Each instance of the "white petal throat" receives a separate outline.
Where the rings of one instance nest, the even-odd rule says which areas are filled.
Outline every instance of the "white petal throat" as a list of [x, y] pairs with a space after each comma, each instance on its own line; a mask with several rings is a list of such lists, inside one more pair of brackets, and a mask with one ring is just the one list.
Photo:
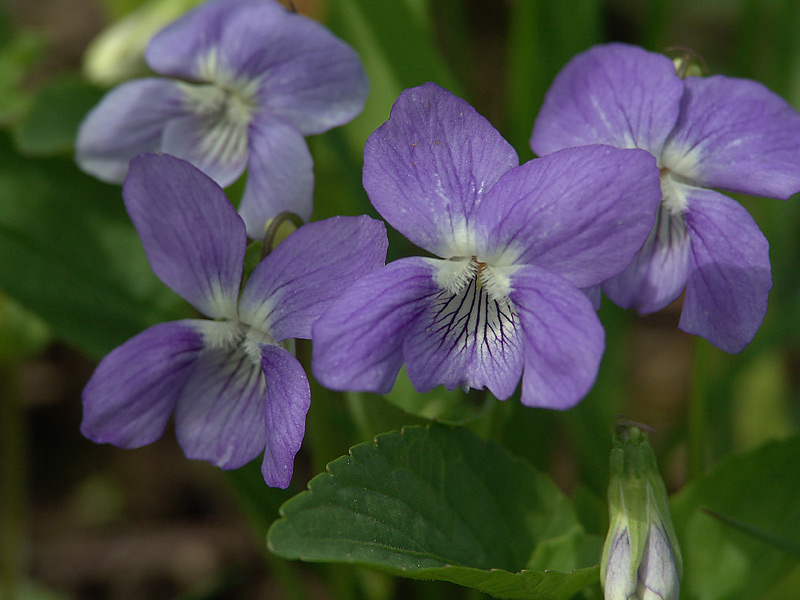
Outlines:
[[498, 348], [502, 349], [514, 343], [518, 322], [517, 313], [508, 297], [510, 286], [508, 276], [473, 258], [469, 259], [460, 259], [449, 261], [440, 261], [440, 268], [436, 278], [442, 289], [433, 299], [430, 316], [429, 334], [440, 339], [440, 348], [445, 351], [464, 350], [485, 346], [491, 351]]

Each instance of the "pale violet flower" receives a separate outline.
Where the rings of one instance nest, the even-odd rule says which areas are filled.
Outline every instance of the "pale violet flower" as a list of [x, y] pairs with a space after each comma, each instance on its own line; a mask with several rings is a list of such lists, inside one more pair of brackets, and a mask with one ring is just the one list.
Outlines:
[[358, 55], [323, 26], [299, 14], [289, 12], [274, 0], [212, 0], [188, 13], [154, 37], [147, 48], [145, 58], [152, 70], [162, 76], [129, 81], [110, 91], [87, 116], [79, 130], [76, 142], [76, 160], [84, 171], [111, 183], [123, 182], [130, 160], [144, 151], [161, 151], [191, 162], [224, 187], [234, 183], [247, 168], [247, 182], [239, 210], [251, 238], [262, 238], [266, 221], [283, 211], [292, 211], [307, 221], [312, 213], [313, 172], [312, 159], [303, 136], [321, 133], [351, 120], [362, 110], [369, 86]]
[[528, 405], [564, 409], [577, 403], [593, 384], [604, 347], [604, 333], [590, 302], [578, 288], [594, 285], [621, 271], [642, 244], [652, 226], [660, 194], [655, 159], [645, 151], [598, 146], [567, 150], [520, 165], [516, 152], [489, 123], [466, 102], [432, 83], [404, 91], [394, 104], [389, 120], [370, 136], [365, 146], [363, 182], [373, 206], [388, 222], [410, 240], [438, 258], [416, 257], [399, 259], [353, 283], [313, 327], [313, 370], [318, 380], [330, 388], [388, 392], [404, 362], [414, 388], [423, 392], [443, 383], [448, 388], [487, 388], [499, 399], [509, 398], [522, 378], [522, 402]]
[[207, 460], [224, 469], [238, 468], [263, 453], [262, 473], [269, 486], [287, 487], [291, 479], [294, 457], [301, 445], [310, 396], [306, 374], [293, 354], [293, 339], [310, 337], [312, 321], [356, 278], [384, 264], [387, 242], [384, 224], [367, 217], [339, 217], [303, 225], [283, 241], [256, 267], [240, 291], [246, 242], [245, 225], [218, 185], [187, 162], [167, 155], [145, 154], [133, 160], [122, 190], [126, 207], [141, 239], [150, 264], [160, 279], [207, 317], [159, 324], [145, 330], [111, 352], [101, 362], [83, 391], [82, 433], [93, 441], [128, 448], [149, 444], [161, 436], [173, 412], [178, 441], [189, 458]]
[[568, 147], [601, 143], [623, 148], [642, 148], [655, 156], [660, 170], [662, 198], [653, 230], [637, 256], [623, 273], [602, 283], [606, 295], [618, 305], [647, 313], [659, 310], [686, 292], [679, 325], [682, 330], [701, 336], [725, 351], [738, 352], [750, 342], [763, 320], [772, 284], [767, 241], [752, 218], [740, 204], [711, 188], [784, 199], [800, 190], [800, 115], [782, 99], [757, 82], [721, 76], [680, 78], [671, 59], [627, 44], [610, 44], [595, 47], [573, 58], [555, 78], [534, 125], [530, 147], [540, 156]]

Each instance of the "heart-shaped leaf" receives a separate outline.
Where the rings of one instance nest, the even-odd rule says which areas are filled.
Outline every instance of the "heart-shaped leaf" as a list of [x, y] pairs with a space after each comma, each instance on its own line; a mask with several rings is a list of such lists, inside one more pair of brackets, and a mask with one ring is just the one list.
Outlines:
[[506, 598], [565, 599], [598, 580], [599, 539], [584, 534], [574, 515], [570, 503], [549, 478], [525, 461], [512, 457], [498, 444], [480, 439], [466, 429], [430, 424], [379, 435], [374, 442], [353, 447], [349, 455], [329, 463], [327, 472], [312, 479], [308, 490], [289, 500], [281, 509], [282, 518], [272, 525], [267, 539], [271, 550], [284, 558], [358, 564], [412, 578], [446, 580]]

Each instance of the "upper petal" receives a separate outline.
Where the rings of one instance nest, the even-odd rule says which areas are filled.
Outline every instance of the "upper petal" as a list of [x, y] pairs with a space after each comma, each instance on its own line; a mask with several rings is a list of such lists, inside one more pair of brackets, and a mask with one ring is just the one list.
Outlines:
[[313, 324], [326, 308], [361, 277], [384, 265], [388, 243], [384, 224], [367, 216], [353, 217], [340, 216], [302, 226], [284, 240], [256, 267], [246, 285], [239, 302], [239, 312], [241, 320], [263, 331], [268, 331], [278, 340], [290, 338], [310, 338]]
[[649, 52], [634, 46], [614, 43], [594, 47], [574, 57], [558, 74], [547, 93], [542, 107], [536, 119], [531, 139], [531, 148], [540, 156], [565, 147], [602, 143], [622, 148], [643, 148], [658, 157], [669, 133], [677, 120], [683, 84], [676, 74], [673, 63], [665, 56]]
[[266, 385], [266, 450], [262, 465], [262, 473], [266, 483], [273, 487], [287, 488], [291, 480], [294, 458], [301, 446], [305, 430], [305, 418], [310, 405], [310, 388], [305, 372], [295, 357], [285, 350], [277, 346], [261, 345], [262, 364]]
[[153, 271], [172, 289], [205, 315], [214, 318], [235, 318], [246, 240], [244, 225], [219, 186], [189, 163], [168, 155], [145, 154], [132, 161], [130, 172], [123, 185], [123, 195], [128, 212], [140, 236]]
[[528, 406], [563, 410], [574, 406], [587, 394], [595, 381], [604, 347], [604, 331], [589, 299], [565, 279], [534, 266], [526, 266], [517, 270], [511, 277], [512, 290], [510, 296], [519, 317], [525, 350], [525, 358], [521, 402]]
[[145, 330], [111, 352], [101, 361], [82, 393], [83, 406], [82, 435], [98, 443], [109, 443], [126, 448], [138, 447], [153, 442], [161, 436], [179, 396], [192, 372], [195, 361], [203, 346], [202, 334], [192, 321], [161, 323]]
[[686, 222], [691, 238], [691, 265], [679, 327], [683, 330], [703, 337], [719, 348], [728, 352], [739, 352], [750, 342], [763, 321], [768, 302], [768, 293], [772, 286], [767, 241], [752, 218], [742, 206], [728, 197], [713, 191], [696, 188], [690, 198], [690, 210], [686, 215]]
[[516, 152], [491, 124], [466, 102], [433, 83], [428, 83], [422, 86], [405, 90], [393, 105], [390, 118], [369, 137], [365, 146], [363, 183], [373, 205], [389, 223], [417, 245], [443, 257], [473, 254], [468, 239], [473, 212], [501, 175], [519, 163]]
[[260, 73], [258, 97], [261, 105], [266, 111], [284, 118], [305, 135], [317, 134], [348, 122], [360, 113], [366, 100], [369, 87], [367, 77], [359, 57], [356, 52], [322, 25], [302, 15], [284, 11], [280, 17], [265, 11], [248, 10], [238, 13], [224, 34], [223, 43], [226, 52], [236, 51], [237, 57], [231, 59], [251, 73]]
[[314, 178], [312, 158], [304, 138], [293, 126], [284, 120], [262, 112], [250, 125], [250, 154], [246, 187], [239, 208], [239, 213], [246, 224], [248, 235], [255, 239], [263, 238], [266, 222], [283, 211], [293, 212], [307, 222], [312, 215]]
[[783, 199], [800, 190], [800, 115], [782, 99], [761, 84], [750, 80], [715, 76], [707, 78], [690, 77], [685, 81], [686, 91], [682, 100], [680, 117], [664, 149], [662, 165], [700, 185]]
[[177, 83], [167, 79], [149, 78], [127, 82], [108, 92], [94, 108], [89, 112], [79, 128], [75, 144], [75, 159], [82, 170], [104, 181], [121, 184], [127, 173], [130, 160], [142, 152], [160, 150], [163, 132], [168, 121], [185, 113], [183, 95]]
[[[200, 81], [211, 81], [220, 60], [227, 61], [227, 55], [219, 52], [220, 41], [230, 22], [241, 10], [260, 8], [264, 12], [279, 14], [286, 11], [273, 0], [212, 0], [202, 4], [165, 28], [151, 40], [145, 53], [145, 57], [150, 67], [158, 73], [184, 79]], [[227, 62], [223, 62], [222, 68], [232, 69]]]
[[641, 247], [652, 227], [661, 195], [658, 167], [652, 155], [642, 150], [622, 150], [606, 146], [596, 145], [565, 149], [527, 163], [506, 173], [497, 183], [477, 211], [478, 233], [478, 255], [489, 261], [498, 261], [508, 264], [534, 264], [558, 274], [580, 287], [592, 286], [622, 271]]
[[368, 274], [351, 285], [314, 324], [312, 330], [313, 349], [312, 367], [315, 378], [328, 388], [340, 390], [367, 391], [382, 393], [389, 392], [403, 363], [402, 344], [407, 333], [414, 321], [430, 302], [429, 297], [438, 292], [439, 288], [433, 280], [434, 266], [428, 259], [415, 257], [398, 260]]
[[[506, 297], [496, 296], [482, 277], [492, 277], [484, 271], [482, 276], [477, 273], [458, 291], [442, 288], [425, 303], [425, 309], [410, 326], [403, 347], [409, 378], [418, 391], [427, 391], [441, 384], [451, 390], [457, 387], [482, 389], [487, 387], [498, 399], [505, 400], [515, 391], [521, 375], [523, 364], [523, 343], [516, 311]], [[438, 269], [448, 269], [450, 261], [430, 259]]]
[[238, 346], [231, 348], [208, 348], [198, 357], [192, 375], [188, 380], [178, 401], [175, 411], [175, 424], [177, 438], [187, 457], [207, 461], [224, 469], [234, 469], [242, 466], [262, 453], [266, 443], [265, 406], [266, 396], [264, 375], [260, 363]]

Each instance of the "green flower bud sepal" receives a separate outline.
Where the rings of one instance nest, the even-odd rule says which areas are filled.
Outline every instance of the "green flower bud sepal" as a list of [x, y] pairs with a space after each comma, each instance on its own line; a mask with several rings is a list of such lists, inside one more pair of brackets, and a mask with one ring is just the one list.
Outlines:
[[638, 426], [620, 425], [613, 441], [614, 446], [610, 456], [610, 481], [608, 493], [610, 524], [603, 551], [600, 575], [605, 600], [678, 600], [682, 570], [682, 560], [670, 515], [666, 490], [657, 468], [655, 457], [645, 434]]

